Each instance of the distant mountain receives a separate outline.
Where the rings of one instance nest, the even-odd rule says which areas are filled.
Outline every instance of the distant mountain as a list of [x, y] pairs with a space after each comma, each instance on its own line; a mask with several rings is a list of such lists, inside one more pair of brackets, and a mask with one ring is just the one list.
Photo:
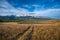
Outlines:
[[48, 17], [36, 16], [18, 16], [20, 17], [13, 15], [9, 16], [0, 16], [0, 19], [35, 19], [44, 20], [48, 20], [53, 19]]
[[15, 19], [17, 17], [13, 15], [10, 16], [0, 16], [0, 19]]

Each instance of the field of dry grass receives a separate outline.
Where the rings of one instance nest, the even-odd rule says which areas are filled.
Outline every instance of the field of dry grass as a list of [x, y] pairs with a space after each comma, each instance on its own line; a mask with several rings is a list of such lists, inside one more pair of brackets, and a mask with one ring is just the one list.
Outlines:
[[15, 23], [1, 23], [0, 26], [0, 40], [9, 40], [9, 39], [14, 37], [20, 33], [23, 33], [29, 26], [30, 25], [26, 26], [28, 25], [23, 25]]
[[60, 40], [60, 20], [48, 20], [50, 21], [46, 21], [46, 23], [42, 24], [25, 24], [11, 23], [0, 23], [0, 40]]
[[[35, 26], [34, 26], [34, 32], [31, 40], [60, 40], [60, 24], [59, 23], [56, 23], [56, 24], [41, 24], [40, 26], [39, 24], [35, 24]], [[38, 25], [39, 25], [39, 26]]]

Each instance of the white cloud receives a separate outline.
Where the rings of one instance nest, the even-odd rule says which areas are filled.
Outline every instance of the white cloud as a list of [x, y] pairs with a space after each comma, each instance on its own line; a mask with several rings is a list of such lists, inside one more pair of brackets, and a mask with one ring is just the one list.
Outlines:
[[8, 9], [13, 9], [15, 8], [11, 6], [13, 5], [11, 5], [5, 0], [0, 0], [0, 7], [2, 7]]
[[15, 8], [11, 5], [5, 0], [2, 1], [0, 0], [0, 15], [18, 15], [22, 16], [22, 15], [26, 16], [24, 15], [29, 15], [28, 11], [29, 12], [27, 9], [21, 8], [16, 8], [18, 9]]
[[[32, 12], [29, 12], [29, 10], [22, 8], [16, 8], [18, 9], [15, 8], [11, 5], [5, 0], [2, 1], [0, 0], [0, 15], [12, 15], [23, 16], [24, 14], [24, 16], [28, 15], [35, 16], [42, 16], [55, 17], [60, 16], [60, 9], [50, 9], [52, 8], [44, 10], [40, 10], [40, 5], [34, 5], [28, 6], [30, 5], [25, 5], [25, 7], [30, 7], [34, 6], [35, 8], [36, 9]], [[42, 5], [42, 8], [44, 8], [44, 5]]]
[[23, 5], [23, 7], [30, 8], [31, 8], [31, 6], [26, 4], [27, 5]]
[[34, 4], [32, 5], [23, 5], [23, 7], [25, 7], [29, 9], [31, 9], [33, 7], [36, 9], [41, 10], [39, 9], [44, 9], [44, 5], [40, 5]]
[[40, 7], [40, 5], [33, 4], [32, 6], [36, 7]]
[[60, 14], [60, 9], [48, 9], [46, 10], [41, 10], [43, 11], [39, 10], [40, 11], [36, 10], [34, 12], [36, 17], [37, 16], [46, 16], [54, 18], [54, 17], [58, 17]]

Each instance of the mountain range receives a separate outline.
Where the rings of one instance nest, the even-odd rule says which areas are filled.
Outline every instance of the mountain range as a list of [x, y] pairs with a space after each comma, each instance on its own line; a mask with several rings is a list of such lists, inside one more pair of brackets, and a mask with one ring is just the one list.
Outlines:
[[9, 16], [0, 16], [0, 19], [35, 19], [46, 20], [52, 19], [52, 18], [40, 16], [19, 16], [11, 15]]

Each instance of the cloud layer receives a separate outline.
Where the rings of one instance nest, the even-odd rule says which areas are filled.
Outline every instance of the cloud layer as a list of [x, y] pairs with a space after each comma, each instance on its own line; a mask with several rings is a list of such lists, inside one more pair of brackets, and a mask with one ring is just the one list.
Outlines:
[[28, 13], [29, 11], [23, 8], [16, 8], [18, 9], [15, 8], [5, 0], [1, 0], [3, 1], [0, 1], [0, 15], [30, 15]]
[[[55, 5], [55, 6], [53, 6], [52, 8], [48, 8], [48, 9], [46, 9], [44, 8], [46, 6], [42, 5], [42, 6], [36, 4], [32, 4], [32, 5], [23, 5], [23, 7], [17, 7], [16, 9], [15, 7], [5, 0], [0, 0], [0, 15], [4, 15], [5, 16], [5, 15], [16, 15], [16, 16], [25, 16], [28, 15], [28, 16], [47, 16], [47, 17], [52, 17], [52, 18], [60, 18], [60, 8], [53, 8], [57, 6], [59, 6], [60, 7], [60, 5]], [[28, 10], [31, 9], [32, 10], [32, 8], [34, 8], [34, 10], [32, 12]], [[54, 0], [51, 0], [54, 1]], [[23, 8], [24, 7], [24, 8]]]

